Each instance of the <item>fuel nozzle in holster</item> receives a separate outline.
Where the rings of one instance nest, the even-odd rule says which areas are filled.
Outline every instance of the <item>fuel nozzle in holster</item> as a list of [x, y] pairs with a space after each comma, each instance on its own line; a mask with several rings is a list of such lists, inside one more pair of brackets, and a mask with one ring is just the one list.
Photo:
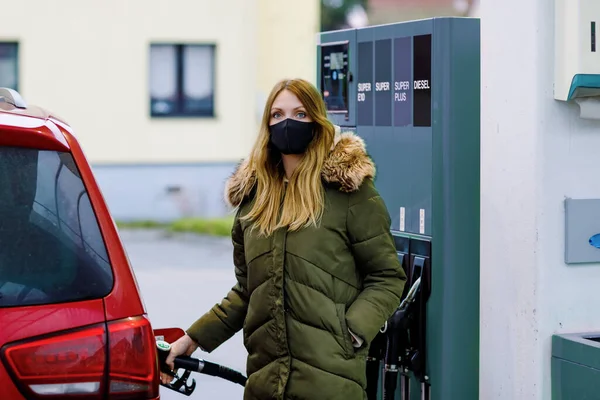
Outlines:
[[370, 344], [368, 355], [366, 361], [366, 378], [367, 382], [366, 391], [368, 400], [378, 400], [378, 386], [381, 364], [381, 360], [384, 358], [386, 345], [386, 337], [384, 333], [379, 332]]
[[402, 383], [402, 399], [409, 399], [409, 371], [415, 379], [421, 382], [427, 382], [426, 369], [426, 304], [430, 294], [431, 282], [430, 263], [428, 257], [413, 253], [411, 257], [410, 267], [407, 275], [407, 283], [401, 304], [385, 324], [379, 333], [384, 335], [386, 343], [383, 360], [383, 400], [395, 399], [395, 394], [400, 374]]
[[409, 331], [410, 327], [411, 317], [415, 315], [416, 305], [415, 300], [420, 288], [421, 278], [419, 277], [411, 287], [407, 295], [398, 308], [382, 328], [381, 333], [385, 335], [387, 345], [385, 350], [383, 374], [383, 400], [394, 399], [398, 380], [398, 376], [407, 365], [409, 361], [407, 357], [409, 353], [410, 343], [410, 336]]

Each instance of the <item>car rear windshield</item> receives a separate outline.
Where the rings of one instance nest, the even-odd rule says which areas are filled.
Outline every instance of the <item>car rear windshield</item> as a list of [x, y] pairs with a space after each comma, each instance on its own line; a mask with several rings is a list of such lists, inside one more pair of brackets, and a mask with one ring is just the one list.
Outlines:
[[112, 289], [113, 275], [106, 249], [90, 200], [72, 156], [68, 153], [52, 151], [10, 147], [0, 147], [0, 307], [51, 304], [104, 297]]

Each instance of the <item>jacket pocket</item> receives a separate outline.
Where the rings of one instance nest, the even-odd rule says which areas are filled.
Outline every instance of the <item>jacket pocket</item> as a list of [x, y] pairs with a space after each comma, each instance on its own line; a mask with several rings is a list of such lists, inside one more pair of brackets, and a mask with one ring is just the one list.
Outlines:
[[345, 305], [341, 304], [336, 304], [336, 311], [340, 324], [341, 329], [343, 346], [346, 357], [354, 357], [354, 348], [352, 344], [352, 340], [350, 332], [349, 332], [346, 320], [346, 314]]

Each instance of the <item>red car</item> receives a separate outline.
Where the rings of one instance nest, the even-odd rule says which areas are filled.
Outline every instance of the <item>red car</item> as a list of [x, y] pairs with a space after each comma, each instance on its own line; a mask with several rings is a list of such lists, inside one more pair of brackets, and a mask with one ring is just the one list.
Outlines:
[[0, 88], [0, 399], [159, 399], [159, 376], [154, 335], [134, 275], [113, 221], [84, 154], [70, 127], [56, 116], [40, 108], [26, 105], [18, 93], [9, 89]]

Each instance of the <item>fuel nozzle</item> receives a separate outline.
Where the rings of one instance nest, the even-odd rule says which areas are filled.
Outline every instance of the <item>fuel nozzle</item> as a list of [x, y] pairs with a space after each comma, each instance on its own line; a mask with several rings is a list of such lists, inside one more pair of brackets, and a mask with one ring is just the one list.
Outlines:
[[192, 394], [196, 386], [196, 382], [192, 378], [191, 383], [188, 384], [188, 379], [192, 371], [190, 370], [185, 370], [183, 374], [180, 376], [170, 369], [166, 362], [166, 360], [171, 350], [171, 345], [167, 342], [163, 340], [156, 340], [157, 355], [160, 371], [167, 374], [174, 379], [168, 384], [162, 384], [160, 385], [184, 395], [189, 396]]
[[166, 373], [174, 377], [173, 371], [171, 371], [166, 363], [166, 360], [169, 354], [171, 349], [171, 345], [167, 342], [163, 340], [157, 340], [156, 342], [157, 354], [160, 368], [161, 372]]
[[[167, 384], [160, 383], [161, 385], [184, 395], [190, 396], [196, 387], [196, 383], [194, 379], [189, 380], [192, 372], [205, 374], [221, 378], [240, 385], [245, 386], [247, 378], [239, 372], [222, 365], [184, 355], [175, 357], [174, 362], [175, 371], [171, 371], [168, 365], [166, 364], [166, 360], [171, 350], [171, 344], [162, 340], [156, 340], [157, 355], [160, 371], [167, 374], [173, 378], [171, 382]], [[180, 370], [184, 370], [181, 375], [176, 372]]]
[[366, 389], [367, 395], [367, 400], [377, 400], [381, 361], [384, 356], [386, 344], [386, 337], [385, 333], [379, 332], [370, 344], [369, 351], [366, 362], [366, 369], [367, 385]]
[[419, 289], [421, 278], [419, 277], [410, 289], [407, 295], [393, 315], [388, 321], [383, 332], [386, 334], [387, 342], [387, 346], [385, 354], [384, 379], [383, 400], [389, 400], [394, 399], [398, 380], [398, 376], [401, 367], [405, 362], [404, 358], [409, 344], [408, 335], [409, 321], [416, 295]]

